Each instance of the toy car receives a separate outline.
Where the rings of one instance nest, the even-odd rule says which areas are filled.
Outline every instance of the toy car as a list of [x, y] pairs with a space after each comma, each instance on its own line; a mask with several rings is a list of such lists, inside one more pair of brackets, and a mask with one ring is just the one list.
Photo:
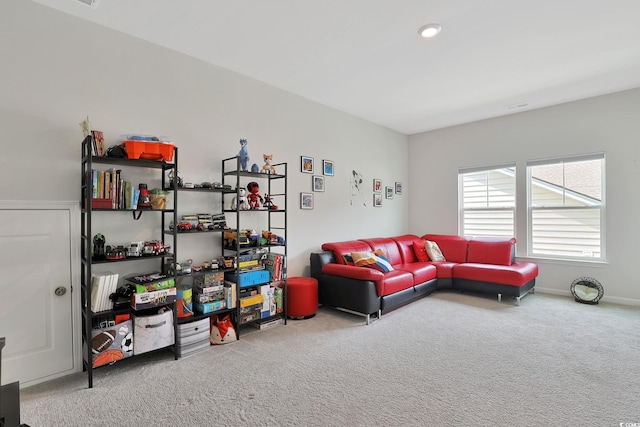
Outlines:
[[159, 255], [164, 254], [168, 251], [169, 247], [164, 245], [162, 241], [156, 240], [148, 241], [144, 244], [143, 255]]
[[120, 260], [125, 258], [125, 252], [126, 252], [123, 246], [112, 247], [108, 246], [107, 245], [105, 257], [108, 260]]
[[179, 232], [190, 231], [192, 228], [192, 224], [189, 222], [183, 222], [185, 221], [181, 222], [177, 225], [177, 231]]
[[144, 248], [145, 246], [145, 242], [143, 241], [139, 241], [135, 242], [131, 242], [130, 246], [128, 248], [127, 253], [127, 257], [139, 257], [143, 255]]

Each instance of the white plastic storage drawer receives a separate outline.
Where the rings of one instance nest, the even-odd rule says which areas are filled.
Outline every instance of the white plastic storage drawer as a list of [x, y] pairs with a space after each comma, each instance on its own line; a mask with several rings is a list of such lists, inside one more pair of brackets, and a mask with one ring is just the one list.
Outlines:
[[208, 318], [188, 323], [178, 324], [178, 334], [177, 338], [178, 354], [181, 357], [206, 349], [210, 346], [210, 323]]

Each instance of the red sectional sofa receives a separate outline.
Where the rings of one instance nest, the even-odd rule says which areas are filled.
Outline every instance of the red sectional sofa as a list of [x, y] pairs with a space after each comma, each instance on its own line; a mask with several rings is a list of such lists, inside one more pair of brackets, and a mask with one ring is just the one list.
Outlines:
[[[438, 289], [452, 289], [496, 294], [499, 302], [503, 295], [515, 297], [516, 305], [529, 291], [533, 292], [538, 271], [537, 264], [515, 261], [515, 239], [495, 238], [470, 238], [451, 235], [428, 234], [421, 236], [408, 234], [394, 237], [362, 239], [349, 241], [326, 243], [322, 244], [322, 252], [315, 252], [310, 254], [311, 276], [318, 280], [318, 303], [365, 316], [369, 325], [372, 315], [379, 317], [383, 314], [427, 295]], [[415, 251], [424, 240], [436, 242], [444, 257], [444, 261], [431, 261]], [[383, 262], [370, 268], [351, 264], [350, 256], [355, 253], [359, 254], [377, 251]]]

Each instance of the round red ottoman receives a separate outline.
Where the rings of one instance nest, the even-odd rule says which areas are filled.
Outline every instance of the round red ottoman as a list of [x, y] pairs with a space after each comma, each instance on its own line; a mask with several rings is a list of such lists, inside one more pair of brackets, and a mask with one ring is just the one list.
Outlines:
[[317, 279], [308, 277], [292, 277], [287, 279], [287, 317], [294, 319], [305, 319], [313, 317], [316, 313], [318, 308], [318, 286]]

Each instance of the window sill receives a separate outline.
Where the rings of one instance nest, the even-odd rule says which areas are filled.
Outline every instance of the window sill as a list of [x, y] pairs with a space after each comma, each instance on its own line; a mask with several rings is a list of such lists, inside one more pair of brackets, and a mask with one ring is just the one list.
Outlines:
[[549, 264], [566, 265], [573, 265], [571, 266], [580, 265], [594, 267], [604, 267], [610, 264], [608, 261], [598, 260], [580, 260], [574, 259], [552, 258], [539, 257], [523, 256], [516, 256], [516, 261], [525, 261], [529, 262]]

